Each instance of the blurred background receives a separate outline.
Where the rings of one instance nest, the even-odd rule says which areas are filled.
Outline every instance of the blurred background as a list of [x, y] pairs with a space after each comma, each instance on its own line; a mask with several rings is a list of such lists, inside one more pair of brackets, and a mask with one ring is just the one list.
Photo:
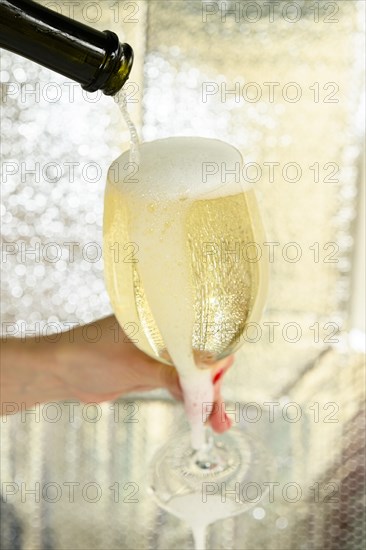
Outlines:
[[[271, 271], [270, 292], [265, 315], [256, 330], [248, 333], [225, 383], [225, 395], [232, 408], [232, 419], [266, 443], [278, 467], [274, 480], [281, 485], [273, 503], [264, 498], [243, 516], [219, 522], [209, 529], [209, 548], [264, 549], [361, 548], [365, 539], [364, 502], [364, 381], [365, 225], [364, 142], [364, 2], [261, 1], [217, 2], [177, 0], [66, 2], [57, 0], [43, 4], [102, 30], [111, 29], [135, 49], [135, 63], [126, 89], [129, 110], [144, 141], [179, 134], [221, 138], [238, 147], [244, 156], [246, 178], [254, 183], [266, 229]], [[129, 145], [129, 135], [113, 99], [86, 93], [64, 78], [9, 52], [1, 51], [2, 224], [2, 334], [66, 330], [71, 322], [84, 324], [112, 313], [103, 280], [102, 241], [103, 193], [108, 165]], [[181, 407], [162, 392], [121, 399], [115, 407], [104, 403], [99, 422], [88, 422], [80, 405], [71, 423], [66, 405], [57, 424], [44, 418], [13, 416], [2, 422], [2, 482], [41, 488], [40, 498], [18, 492], [3, 502], [2, 548], [46, 549], [192, 548], [192, 537], [186, 525], [157, 508], [145, 492], [148, 457], [183, 423]], [[280, 490], [290, 482], [302, 490], [299, 499]], [[73, 502], [66, 483], [79, 482]], [[55, 483], [63, 489], [59, 500], [54, 498]], [[90, 493], [81, 493], [86, 484], [92, 483]], [[47, 483], [51, 493], [41, 496]], [[269, 417], [270, 402], [275, 416]], [[133, 423], [128, 414], [136, 412]]]

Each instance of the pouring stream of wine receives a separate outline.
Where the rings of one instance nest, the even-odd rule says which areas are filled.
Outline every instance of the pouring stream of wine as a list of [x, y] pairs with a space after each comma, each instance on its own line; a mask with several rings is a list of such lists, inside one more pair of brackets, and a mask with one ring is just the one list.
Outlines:
[[136, 127], [132, 121], [128, 112], [127, 103], [127, 99], [126, 92], [122, 88], [115, 97], [115, 101], [118, 105], [121, 113], [128, 128], [130, 133], [130, 162], [139, 165], [140, 160], [139, 147], [140, 143], [139, 138]]

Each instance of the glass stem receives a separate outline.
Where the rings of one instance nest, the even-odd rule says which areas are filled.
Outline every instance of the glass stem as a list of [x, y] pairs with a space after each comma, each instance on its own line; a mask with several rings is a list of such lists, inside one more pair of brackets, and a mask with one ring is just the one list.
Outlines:
[[212, 431], [210, 427], [205, 427], [205, 442], [203, 446], [196, 452], [195, 457], [195, 462], [197, 466], [201, 469], [206, 470], [215, 470], [218, 468], [221, 470], [224, 466], [222, 458], [217, 451], [215, 445], [215, 441], [214, 436]]

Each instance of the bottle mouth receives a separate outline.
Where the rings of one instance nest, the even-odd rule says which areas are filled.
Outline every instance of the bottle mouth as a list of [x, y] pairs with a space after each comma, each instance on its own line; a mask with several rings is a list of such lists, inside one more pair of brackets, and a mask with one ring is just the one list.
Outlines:
[[109, 77], [103, 86], [100, 88], [105, 95], [115, 95], [123, 86], [128, 79], [133, 65], [134, 55], [132, 47], [127, 43], [119, 44], [119, 50], [117, 58], [118, 62], [117, 61], [115, 68], [111, 72]]
[[83, 86], [86, 91], [93, 92], [100, 90], [106, 95], [116, 95], [128, 79], [133, 63], [134, 55], [132, 47], [126, 43], [121, 44], [117, 35], [113, 32], [107, 30], [103, 32], [107, 37], [106, 53], [104, 59], [97, 72], [92, 82]]

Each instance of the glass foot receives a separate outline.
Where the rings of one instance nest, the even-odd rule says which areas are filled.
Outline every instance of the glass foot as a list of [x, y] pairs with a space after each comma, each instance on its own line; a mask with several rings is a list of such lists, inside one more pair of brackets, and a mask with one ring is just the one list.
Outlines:
[[[192, 450], [190, 442], [190, 434], [188, 430], [172, 439], [157, 452], [152, 461], [149, 473], [149, 491], [160, 506], [173, 514], [183, 518], [177, 511], [177, 497], [194, 496], [195, 502], [200, 502], [200, 508], [209, 502], [213, 505], [213, 496], [215, 503], [215, 508], [230, 503], [230, 516], [238, 514], [257, 504], [268, 491], [267, 483], [273, 479], [273, 460], [263, 444], [259, 441], [249, 436], [242, 430], [235, 428], [221, 434], [214, 434], [207, 429], [206, 445], [198, 451]], [[224, 517], [228, 517], [226, 505]]]

